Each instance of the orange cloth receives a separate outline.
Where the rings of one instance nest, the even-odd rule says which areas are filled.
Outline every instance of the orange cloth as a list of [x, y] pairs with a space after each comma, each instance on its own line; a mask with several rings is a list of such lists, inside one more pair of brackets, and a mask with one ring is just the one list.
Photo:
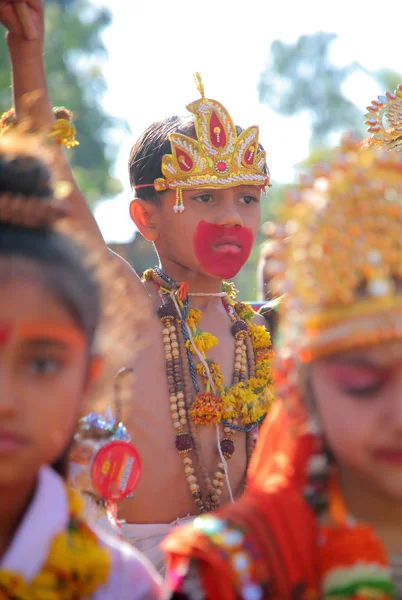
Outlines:
[[[237, 502], [221, 510], [218, 516], [241, 528], [252, 541], [256, 555], [255, 572], [259, 584], [276, 592], [267, 592], [266, 598], [276, 598], [283, 600], [294, 598], [314, 598], [318, 587], [315, 550], [317, 537], [316, 520], [312, 511], [303, 499], [302, 490], [305, 480], [306, 463], [312, 451], [313, 437], [307, 434], [292, 438], [290, 419], [279, 401], [263, 425], [249, 472], [248, 490]], [[180, 568], [188, 566], [189, 562], [195, 558], [205, 592], [208, 600], [234, 600], [238, 597], [233, 586], [234, 576], [231, 567], [224, 554], [210, 541], [209, 537], [191, 527], [186, 527], [167, 538], [163, 546], [168, 556], [168, 563], [172, 573], [180, 572]], [[304, 594], [299, 591], [302, 586], [305, 590]]]

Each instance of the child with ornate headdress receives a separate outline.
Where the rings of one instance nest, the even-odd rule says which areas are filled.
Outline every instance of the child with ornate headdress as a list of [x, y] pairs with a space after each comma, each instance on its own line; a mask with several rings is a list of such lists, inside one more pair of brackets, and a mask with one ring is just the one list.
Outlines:
[[[223, 281], [235, 276], [248, 258], [260, 225], [260, 199], [262, 189], [270, 183], [264, 152], [260, 146], [258, 128], [238, 129], [226, 109], [218, 102], [205, 97], [202, 81], [196, 76], [200, 98], [188, 106], [190, 116], [186, 118], [172, 117], [149, 127], [133, 147], [129, 161], [131, 182], [134, 193], [130, 214], [141, 234], [154, 244], [159, 256], [159, 266], [147, 271], [141, 281], [127, 264], [123, 266], [134, 312], [138, 301], [145, 299], [153, 314], [143, 321], [147, 339], [136, 359], [128, 355], [125, 365], [134, 369], [135, 379], [131, 409], [126, 424], [142, 456], [143, 472], [133, 500], [125, 500], [120, 507], [124, 533], [137, 546], [145, 551], [161, 569], [164, 561], [158, 543], [179, 520], [212, 510], [236, 498], [243, 490], [247, 464], [253, 448], [257, 429], [271, 405], [270, 339], [262, 317], [256, 316], [250, 307], [236, 300], [234, 285]], [[29, 117], [32, 128], [46, 128], [56, 140], [73, 143], [72, 130], [59, 110], [55, 118], [48, 100], [43, 61], [43, 13], [41, 0], [30, 0], [24, 6], [36, 30], [31, 40], [25, 38], [12, 1], [1, 2], [0, 17], [8, 30], [8, 45], [12, 64], [16, 118]], [[60, 148], [56, 148], [61, 176], [73, 184], [71, 220], [83, 226], [102, 249], [106, 248], [94, 219], [75, 183]], [[22, 103], [23, 95], [41, 90], [41, 96], [36, 102]], [[7, 127], [12, 126], [15, 117], [12, 113], [4, 120]]]
[[[0, 467], [0, 598], [18, 600], [42, 600], [46, 598], [114, 600], [149, 600], [163, 598], [158, 574], [134, 549], [89, 526], [84, 518], [80, 497], [66, 485], [67, 457], [79, 416], [86, 411], [87, 397], [100, 373], [101, 365], [99, 327], [103, 310], [111, 317], [107, 305], [108, 294], [103, 294], [101, 271], [109, 267], [102, 261], [101, 269], [95, 269], [95, 257], [57, 228], [56, 223], [68, 214], [68, 204], [54, 196], [49, 168], [44, 160], [46, 150], [31, 138], [9, 135], [0, 140]], [[124, 349], [113, 336], [109, 341], [117, 354]], [[119, 319], [126, 314], [123, 300], [120, 304]]]
[[282, 262], [282, 272], [274, 271], [272, 286], [282, 297], [280, 307], [280, 339], [278, 343], [275, 376], [279, 400], [263, 426], [249, 471], [248, 488], [242, 498], [216, 515], [202, 516], [164, 542], [170, 565], [169, 579], [175, 598], [218, 600], [319, 599], [402, 599], [402, 155], [365, 148], [347, 138], [330, 163], [317, 164], [312, 175], [303, 178], [298, 189], [290, 191], [282, 210], [276, 234], [278, 242], [273, 260]]

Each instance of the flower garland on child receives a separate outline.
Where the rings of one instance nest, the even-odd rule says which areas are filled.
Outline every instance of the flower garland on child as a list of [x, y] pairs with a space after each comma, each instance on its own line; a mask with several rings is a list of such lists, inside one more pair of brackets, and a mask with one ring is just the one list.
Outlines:
[[0, 598], [16, 600], [68, 600], [77, 600], [89, 597], [102, 585], [107, 582], [110, 568], [110, 558], [107, 550], [101, 547], [96, 536], [80, 516], [82, 510], [81, 501], [77, 493], [68, 489], [69, 508], [70, 518], [66, 531], [56, 535], [51, 544], [48, 556], [42, 569], [28, 584], [21, 576], [9, 571], [0, 569]]
[[[271, 362], [272, 358], [271, 343], [269, 332], [262, 326], [249, 323], [255, 314], [252, 308], [242, 303], [238, 303], [234, 305], [237, 314], [242, 313], [242, 320], [248, 323], [248, 330], [255, 356], [256, 364], [256, 371], [255, 376], [227, 388], [225, 387], [223, 374], [219, 364], [207, 359], [206, 352], [218, 344], [218, 338], [208, 333], [199, 331], [197, 327], [203, 313], [196, 309], [190, 309], [186, 322], [193, 331], [193, 340], [199, 351], [207, 361], [216, 389], [215, 397], [210, 391], [209, 381], [204, 372], [203, 364], [197, 364], [197, 371], [205, 384], [207, 391], [198, 393], [190, 408], [190, 414], [195, 424], [204, 424], [219, 423], [229, 418], [241, 420], [247, 425], [252, 423], [257, 424], [267, 413], [272, 400]], [[185, 345], [191, 349], [189, 340]]]

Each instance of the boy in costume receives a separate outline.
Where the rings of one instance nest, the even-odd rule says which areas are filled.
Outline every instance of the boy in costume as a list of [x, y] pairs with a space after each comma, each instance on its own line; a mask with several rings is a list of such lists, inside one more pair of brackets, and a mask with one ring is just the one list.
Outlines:
[[[271, 402], [270, 339], [263, 318], [235, 299], [235, 287], [222, 281], [236, 275], [248, 258], [260, 225], [260, 191], [270, 183], [264, 152], [259, 145], [257, 127], [241, 130], [235, 126], [228, 112], [220, 103], [205, 97], [201, 79], [196, 77], [201, 98], [188, 106], [191, 116], [185, 120], [175, 117], [152, 125], [134, 146], [130, 158], [130, 177], [135, 195], [130, 210], [131, 216], [143, 236], [155, 245], [161, 263], [140, 280], [132, 269], [117, 257], [136, 311], [137, 303], [147, 303], [150, 318], [143, 320], [147, 338], [141, 353], [126, 360], [134, 370], [136, 377], [132, 403], [125, 423], [142, 457], [143, 471], [134, 499], [122, 502], [120, 512], [126, 537], [146, 553], [158, 568], [162, 570], [161, 540], [180, 519], [214, 509], [242, 493], [248, 461], [254, 446], [257, 428], [267, 413]], [[48, 96], [43, 61], [43, 13], [41, 0], [30, 0], [27, 4], [38, 33], [36, 40], [25, 39], [12, 2], [3, 2], [0, 11], [1, 19], [8, 29], [8, 42], [13, 72], [14, 99], [17, 119], [29, 118], [31, 128], [45, 129], [61, 141], [64, 123], [54, 117]], [[88, 233], [107, 251], [97, 225], [76, 184], [60, 147], [54, 148], [60, 178], [71, 182], [71, 220]], [[42, 91], [37, 102], [24, 103], [22, 98], [36, 90]]]

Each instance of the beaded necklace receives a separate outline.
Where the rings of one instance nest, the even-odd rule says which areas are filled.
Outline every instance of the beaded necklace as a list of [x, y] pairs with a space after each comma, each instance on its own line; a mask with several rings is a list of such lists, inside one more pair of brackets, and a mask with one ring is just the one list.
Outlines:
[[[249, 325], [241, 318], [242, 314], [250, 319], [255, 313], [242, 304], [232, 300], [234, 285], [227, 284], [222, 302], [232, 323], [232, 332], [235, 338], [235, 353], [232, 386], [226, 390], [223, 385], [223, 377], [219, 365], [206, 358], [206, 352], [218, 342], [215, 337], [196, 329], [197, 322], [201, 317], [202, 312], [190, 308], [187, 284], [178, 285], [157, 267], [144, 272], [144, 279], [153, 281], [158, 290], [162, 304], [158, 312], [163, 327], [162, 332], [164, 346], [170, 405], [175, 436], [175, 444], [178, 451], [183, 456], [184, 470], [195, 504], [201, 513], [218, 508], [225, 480], [232, 500], [226, 461], [231, 458], [235, 450], [234, 436], [236, 431], [247, 432], [247, 455], [249, 459], [255, 443], [257, 426], [267, 412], [269, 402], [260, 402], [259, 410], [250, 402], [254, 409], [248, 414], [248, 404], [241, 405], [241, 393], [249, 392], [249, 398], [254, 391], [245, 389], [247, 382], [256, 380], [265, 388], [270, 382], [270, 378], [256, 378], [256, 354], [260, 357], [259, 369], [263, 361], [266, 374], [270, 343], [269, 335], [262, 326], [253, 326], [265, 331], [264, 344], [259, 338], [256, 349], [252, 344]], [[204, 462], [196, 424], [215, 424], [219, 458], [216, 469], [211, 480]], [[201, 391], [197, 376], [198, 372], [205, 387], [205, 391]], [[194, 457], [203, 481], [197, 479]], [[239, 417], [247, 424], [244, 428], [237, 423]], [[219, 423], [223, 424], [223, 438], [219, 428]], [[201, 361], [195, 365], [194, 356]], [[243, 418], [242, 411], [247, 418]]]

